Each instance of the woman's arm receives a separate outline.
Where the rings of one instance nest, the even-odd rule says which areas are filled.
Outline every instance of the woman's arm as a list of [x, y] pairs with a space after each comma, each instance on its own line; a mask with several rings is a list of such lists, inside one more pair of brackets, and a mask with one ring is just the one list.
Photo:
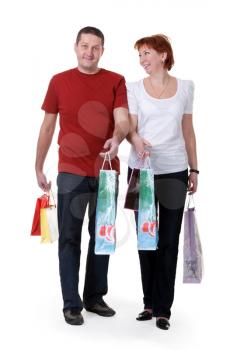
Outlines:
[[[192, 114], [185, 114], [183, 115], [182, 124], [182, 129], [185, 142], [186, 149], [188, 157], [188, 161], [190, 168], [194, 169], [198, 169], [197, 157], [196, 146], [196, 139], [194, 130], [193, 125]], [[192, 195], [194, 193], [197, 191], [198, 178], [198, 175], [199, 174], [191, 172], [189, 176], [189, 184], [188, 189]]]

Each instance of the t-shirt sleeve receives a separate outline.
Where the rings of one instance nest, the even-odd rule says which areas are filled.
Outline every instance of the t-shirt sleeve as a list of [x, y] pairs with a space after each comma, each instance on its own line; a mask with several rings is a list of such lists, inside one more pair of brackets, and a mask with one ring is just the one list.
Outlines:
[[138, 113], [138, 109], [137, 100], [134, 93], [134, 84], [132, 83], [127, 83], [126, 85], [127, 89], [128, 105], [129, 109], [129, 113], [137, 115]]
[[49, 83], [47, 92], [43, 103], [41, 107], [41, 109], [45, 111], [46, 112], [56, 114], [58, 113], [58, 98], [55, 87], [55, 81], [54, 76], [50, 81]]
[[187, 91], [186, 98], [186, 102], [184, 110], [184, 114], [191, 114], [193, 113], [193, 109], [194, 91], [194, 86], [195, 88], [193, 81], [189, 81], [187, 82], [186, 93]]
[[114, 109], [119, 107], [128, 108], [127, 95], [125, 81], [124, 77], [122, 77], [115, 89], [115, 90]]

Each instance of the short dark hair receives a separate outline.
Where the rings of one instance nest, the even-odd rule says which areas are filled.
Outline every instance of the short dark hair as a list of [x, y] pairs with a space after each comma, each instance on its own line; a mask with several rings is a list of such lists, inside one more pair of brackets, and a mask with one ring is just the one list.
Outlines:
[[82, 34], [92, 34], [100, 38], [102, 43], [102, 46], [104, 46], [104, 36], [102, 32], [102, 31], [97, 28], [89, 26], [83, 28], [78, 32], [76, 40], [76, 43], [77, 45], [80, 40]]

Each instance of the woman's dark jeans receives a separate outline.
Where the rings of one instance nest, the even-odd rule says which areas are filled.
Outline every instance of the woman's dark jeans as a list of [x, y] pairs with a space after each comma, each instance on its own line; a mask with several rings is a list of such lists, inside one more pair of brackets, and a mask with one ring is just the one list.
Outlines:
[[[188, 168], [187, 170], [171, 173], [158, 175], [154, 175], [156, 208], [158, 202], [159, 222], [159, 236], [158, 249], [154, 251], [138, 251], [140, 263], [142, 283], [144, 298], [144, 308], [148, 308], [153, 310], [153, 316], [170, 318], [171, 314], [171, 308], [174, 297], [174, 290], [178, 252], [179, 239], [188, 184]], [[136, 228], [138, 224], [138, 212], [135, 211]], [[128, 167], [128, 179], [129, 179], [132, 169]]]

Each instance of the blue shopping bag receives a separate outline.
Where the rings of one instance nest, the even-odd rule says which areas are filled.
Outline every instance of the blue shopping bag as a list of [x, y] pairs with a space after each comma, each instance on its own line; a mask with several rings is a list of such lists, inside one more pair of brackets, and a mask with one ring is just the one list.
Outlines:
[[117, 177], [118, 175], [116, 171], [112, 169], [110, 160], [109, 156], [109, 161], [111, 170], [104, 170], [103, 167], [106, 160], [106, 156], [103, 163], [102, 168], [99, 175], [99, 184], [96, 211], [95, 238], [95, 254], [100, 254], [104, 255], [111, 254], [115, 252], [116, 244], [116, 231], [115, 227], [116, 213], [116, 199]]
[[138, 246], [138, 250], [156, 250], [157, 248], [159, 236], [158, 233], [158, 222], [155, 203], [154, 184], [154, 175], [152, 169], [148, 168], [149, 169], [140, 169], [139, 197], [138, 222], [137, 242]]

